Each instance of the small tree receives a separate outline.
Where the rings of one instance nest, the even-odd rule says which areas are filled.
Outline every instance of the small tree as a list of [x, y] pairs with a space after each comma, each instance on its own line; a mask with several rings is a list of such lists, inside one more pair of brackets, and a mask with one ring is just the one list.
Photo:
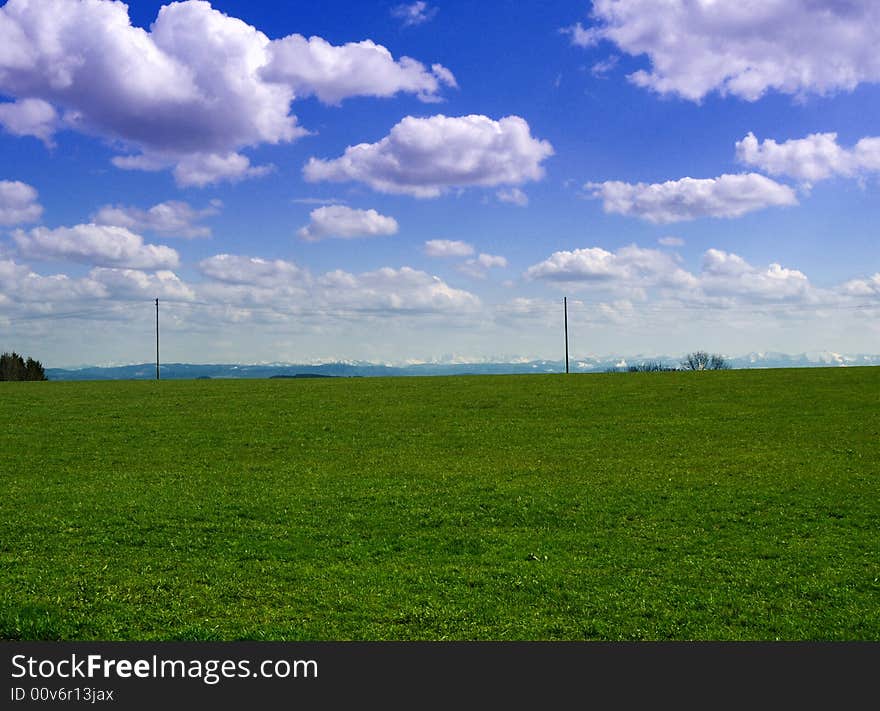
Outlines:
[[45, 370], [40, 362], [29, 357], [26, 362], [25, 366], [26, 372], [26, 380], [31, 381], [45, 381], [49, 378], [45, 375]]
[[682, 369], [695, 371], [710, 370], [725, 370], [731, 368], [726, 360], [722, 355], [716, 354], [710, 354], [704, 351], [698, 351], [687, 354], [681, 362]]
[[15, 352], [7, 353], [0, 354], [0, 381], [43, 381], [47, 380], [44, 369], [41, 363], [29, 357], [26, 361], [22, 356]]

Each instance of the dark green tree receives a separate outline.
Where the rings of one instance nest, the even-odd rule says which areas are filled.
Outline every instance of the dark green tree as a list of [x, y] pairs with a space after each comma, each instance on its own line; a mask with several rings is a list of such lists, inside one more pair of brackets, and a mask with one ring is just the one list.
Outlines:
[[48, 379], [45, 374], [44, 368], [40, 362], [29, 357], [26, 361], [22, 356], [15, 352], [5, 352], [0, 357], [0, 381], [44, 381]]

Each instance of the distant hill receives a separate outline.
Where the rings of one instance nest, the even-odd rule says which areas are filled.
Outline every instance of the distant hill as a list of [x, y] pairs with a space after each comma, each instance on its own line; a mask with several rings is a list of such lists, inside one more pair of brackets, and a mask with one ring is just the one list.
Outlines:
[[328, 378], [339, 377], [331, 375], [316, 373], [297, 373], [292, 375], [286, 374], [278, 374], [270, 376], [270, 379], [287, 379], [310, 378]]
[[[285, 378], [409, 376], [468, 375], [503, 374], [550, 373], [565, 372], [565, 361], [535, 360], [526, 362], [431, 363], [397, 366], [360, 362], [341, 362], [312, 365], [298, 364], [196, 364], [172, 363], [160, 365], [162, 379]], [[880, 365], [880, 355], [857, 354], [853, 355], [821, 352], [796, 354], [770, 353], [754, 353], [733, 357], [725, 356], [732, 368], [838, 367]], [[107, 367], [86, 367], [74, 369], [46, 368], [46, 375], [51, 380], [63, 381], [78, 380], [149, 380], [155, 378], [155, 363]], [[570, 360], [570, 370], [575, 373], [603, 372], [649, 361], [659, 361], [668, 365], [678, 365], [680, 357], [647, 355], [590, 357]]]

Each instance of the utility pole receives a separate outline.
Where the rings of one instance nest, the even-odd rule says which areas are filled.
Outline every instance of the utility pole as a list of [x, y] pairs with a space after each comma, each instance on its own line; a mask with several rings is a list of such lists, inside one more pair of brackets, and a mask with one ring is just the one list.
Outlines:
[[567, 307], [567, 297], [564, 297], [564, 319], [565, 341], [565, 358], [566, 374], [569, 374], [569, 355], [568, 332]]
[[160, 378], [159, 346], [159, 300], [157, 297], [155, 300], [156, 314], [156, 380], [158, 381]]

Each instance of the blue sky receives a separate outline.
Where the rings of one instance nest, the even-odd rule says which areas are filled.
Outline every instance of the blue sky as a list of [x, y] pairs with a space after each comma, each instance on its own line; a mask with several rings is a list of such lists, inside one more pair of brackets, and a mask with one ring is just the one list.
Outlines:
[[307, 362], [349, 359], [394, 362], [561, 357], [561, 301], [568, 296], [573, 356], [678, 354], [700, 348], [736, 355], [752, 351], [880, 353], [880, 182], [880, 58], [880, 8], [868, 0], [739, 2], [608, 0], [590, 2], [295, 2], [112, 3], [99, 0], [9, 0], [0, 7], [0, 349], [24, 352], [51, 366], [143, 362], [152, 359], [153, 298], [161, 301], [164, 360], [182, 362]]

